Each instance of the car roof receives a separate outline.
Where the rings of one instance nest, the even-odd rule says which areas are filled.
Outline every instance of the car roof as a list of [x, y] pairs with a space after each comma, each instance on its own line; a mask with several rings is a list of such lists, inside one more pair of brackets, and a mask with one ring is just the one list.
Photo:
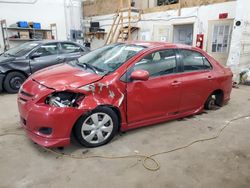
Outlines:
[[32, 41], [40, 44], [45, 44], [58, 42], [62, 43], [63, 42], [72, 43], [80, 45], [80, 44], [70, 41], [58, 40], [40, 40], [36, 41]]
[[148, 48], [164, 47], [179, 48], [190, 49], [194, 49], [194, 47], [182, 44], [177, 44], [165, 42], [161, 42], [147, 41], [131, 41], [127, 42], [123, 42], [127, 44], [132, 44], [137, 45], [144, 46]]

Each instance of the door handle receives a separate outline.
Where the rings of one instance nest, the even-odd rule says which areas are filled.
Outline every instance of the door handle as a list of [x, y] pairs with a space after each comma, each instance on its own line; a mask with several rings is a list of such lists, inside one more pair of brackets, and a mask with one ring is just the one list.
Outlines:
[[66, 59], [63, 57], [59, 57], [58, 56], [57, 61], [64, 61]]
[[173, 86], [177, 86], [181, 84], [181, 82], [179, 81], [174, 81], [170, 84]]

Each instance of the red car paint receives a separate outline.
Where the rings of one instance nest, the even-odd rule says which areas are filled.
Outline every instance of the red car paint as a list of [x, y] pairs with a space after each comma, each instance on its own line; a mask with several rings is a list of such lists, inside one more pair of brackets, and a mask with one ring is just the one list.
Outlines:
[[[70, 143], [70, 137], [73, 127], [79, 118], [84, 114], [102, 105], [113, 107], [119, 112], [121, 127], [122, 131], [149, 125], [194, 114], [200, 113], [203, 109], [205, 101], [214, 91], [219, 89], [223, 91], [223, 103], [229, 100], [232, 87], [232, 73], [229, 69], [222, 66], [215, 60], [206, 53], [200, 49], [186, 46], [155, 42], [131, 42], [128, 44], [133, 44], [147, 46], [147, 48], [137, 54], [121, 66], [114, 72], [105, 76], [95, 74], [64, 64], [54, 66], [38, 72], [30, 77], [23, 85], [18, 94], [18, 103], [21, 120], [22, 125], [31, 139], [40, 145], [47, 147], [54, 147], [65, 146]], [[188, 72], [182, 72], [174, 74], [150, 78], [146, 81], [122, 82], [121, 78], [127, 70], [143, 57], [149, 53], [162, 49], [187, 49], [199, 52], [204, 55], [214, 68], [211, 70]], [[56, 91], [71, 91], [84, 94], [84, 98], [81, 103], [77, 108], [69, 107], [61, 108], [50, 106], [44, 102], [47, 96]], [[53, 128], [51, 135], [45, 135], [39, 132], [39, 129], [44, 126]], [[81, 86], [89, 85], [90, 90], [82, 90]], [[146, 74], [142, 71], [141, 74]]]

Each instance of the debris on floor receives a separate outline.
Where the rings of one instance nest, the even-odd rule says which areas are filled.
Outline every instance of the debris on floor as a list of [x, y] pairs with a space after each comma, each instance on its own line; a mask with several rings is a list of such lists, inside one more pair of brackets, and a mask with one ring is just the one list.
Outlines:
[[250, 87], [250, 67], [249, 69], [244, 71], [240, 73], [240, 83], [245, 85], [249, 85]]

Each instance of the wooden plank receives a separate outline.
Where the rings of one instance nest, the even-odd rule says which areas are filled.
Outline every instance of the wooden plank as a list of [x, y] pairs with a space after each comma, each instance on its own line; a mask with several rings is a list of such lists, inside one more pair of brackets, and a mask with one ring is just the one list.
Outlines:
[[131, 40], [131, 0], [128, 0], [128, 8], [129, 6], [128, 15], [128, 40]]
[[[120, 1], [116, 0], [99, 0], [93, 1], [91, 2], [90, 0], [88, 1], [83, 2], [83, 11], [84, 17], [96, 16], [101, 15], [112, 14], [116, 12], [120, 7]], [[123, 3], [123, 7], [126, 7], [127, 5], [124, 1]]]
[[119, 16], [119, 12], [118, 11], [114, 20], [110, 30], [106, 40], [105, 44], [108, 44], [110, 42], [110, 38], [113, 31], [114, 26]]
[[[120, 1], [116, 0], [100, 0], [92, 1], [88, 0], [83, 3], [83, 8], [84, 16], [87, 17], [103, 15], [115, 13], [120, 6]], [[181, 0], [181, 5], [180, 3], [181, 8], [198, 6], [205, 5], [220, 3], [233, 1], [237, 1], [235, 0]], [[174, 4], [162, 6], [156, 6], [152, 8], [147, 8], [143, 10], [143, 13], [148, 13], [165, 11], [170, 10], [178, 10], [179, 8], [179, 2], [178, 4]], [[131, 10], [133, 12], [138, 12], [140, 7], [136, 8], [132, 7]], [[123, 6], [121, 7], [127, 7], [127, 3], [128, 2], [124, 1], [122, 2]], [[124, 11], [128, 11], [128, 7], [121, 10]]]
[[170, 10], [178, 10], [180, 7], [181, 5], [181, 8], [192, 7], [206, 5], [219, 3], [235, 1], [237, 0], [181, 0], [181, 3], [162, 6], [157, 6], [152, 8], [148, 8], [143, 10], [143, 13], [147, 13], [160, 12]]

